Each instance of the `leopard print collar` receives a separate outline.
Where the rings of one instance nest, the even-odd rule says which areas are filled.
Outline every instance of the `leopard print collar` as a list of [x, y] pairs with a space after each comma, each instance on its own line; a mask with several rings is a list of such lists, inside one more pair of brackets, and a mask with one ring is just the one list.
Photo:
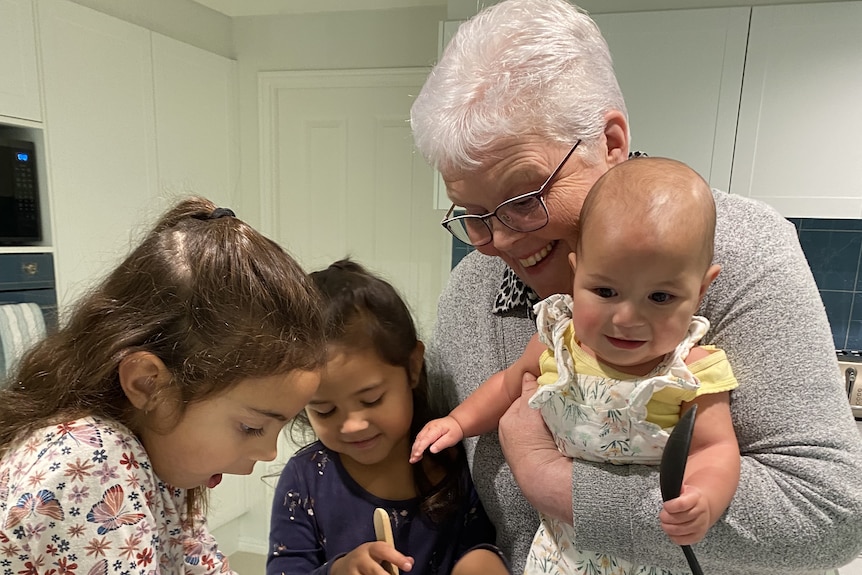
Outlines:
[[524, 310], [527, 316], [531, 319], [535, 319], [533, 312], [533, 306], [541, 300], [538, 295], [518, 277], [511, 268], [506, 267], [500, 288], [497, 294], [492, 311], [494, 314], [501, 315], [512, 312], [516, 310]]
[[[542, 299], [517, 276], [511, 268], [506, 267], [499, 290], [496, 296], [492, 312], [497, 315], [501, 315], [515, 311], [524, 310], [528, 318], [535, 319], [532, 307]], [[646, 153], [639, 151], [634, 151], [629, 153], [629, 158], [640, 157], [647, 157]]]

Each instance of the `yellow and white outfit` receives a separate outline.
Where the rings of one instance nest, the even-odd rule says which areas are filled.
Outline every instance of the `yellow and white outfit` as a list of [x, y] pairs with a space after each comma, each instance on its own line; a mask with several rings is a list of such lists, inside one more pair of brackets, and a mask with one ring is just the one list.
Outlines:
[[[539, 388], [529, 401], [531, 407], [539, 409], [561, 452], [570, 457], [599, 462], [658, 465], [670, 431], [679, 420], [681, 403], [701, 395], [728, 391], [738, 386], [724, 352], [712, 346], [703, 346], [711, 354], [689, 365], [684, 362], [690, 350], [707, 332], [710, 323], [704, 318], [695, 316], [683, 341], [647, 376], [632, 376], [601, 364], [580, 347], [571, 324], [571, 296], [556, 294], [535, 305], [540, 340], [550, 348], [541, 355]], [[573, 526], [543, 516], [527, 559], [525, 574], [668, 575], [672, 572], [652, 567], [638, 566], [621, 559], [576, 548]]]

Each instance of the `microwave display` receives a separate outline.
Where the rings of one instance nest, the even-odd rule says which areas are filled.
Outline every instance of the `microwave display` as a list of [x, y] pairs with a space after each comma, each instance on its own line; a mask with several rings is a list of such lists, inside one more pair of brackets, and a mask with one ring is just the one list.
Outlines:
[[41, 242], [42, 238], [38, 183], [37, 176], [35, 147], [32, 142], [28, 142], [0, 139], [0, 244], [14, 244], [23, 245]]

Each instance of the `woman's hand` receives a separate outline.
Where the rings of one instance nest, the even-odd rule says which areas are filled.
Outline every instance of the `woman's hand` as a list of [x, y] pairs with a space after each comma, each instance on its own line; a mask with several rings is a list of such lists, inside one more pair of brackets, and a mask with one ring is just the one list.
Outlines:
[[402, 571], [409, 572], [413, 565], [413, 558], [403, 555], [388, 543], [375, 541], [361, 544], [352, 551], [334, 561], [330, 571], [330, 575], [389, 575], [381, 564], [384, 560], [393, 564]]
[[499, 423], [499, 436], [503, 453], [522, 492], [533, 507], [543, 514], [571, 524], [573, 523], [572, 506], [572, 461], [560, 453], [539, 411], [529, 407], [528, 401], [537, 388], [536, 376], [526, 372], [523, 378], [521, 395], [504, 414]]

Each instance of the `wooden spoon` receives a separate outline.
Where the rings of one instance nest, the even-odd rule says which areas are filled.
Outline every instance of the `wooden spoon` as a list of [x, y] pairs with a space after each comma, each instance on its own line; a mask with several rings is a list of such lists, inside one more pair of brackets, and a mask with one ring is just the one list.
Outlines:
[[[695, 419], [697, 405], [693, 404], [682, 416], [670, 434], [663, 452], [660, 464], [660, 486], [663, 502], [679, 496], [683, 481]], [[682, 545], [681, 547], [693, 575], [704, 575], [693, 551], [689, 545]]]
[[[374, 527], [377, 540], [388, 543], [394, 547], [395, 544], [388, 512], [382, 508], [376, 508], [374, 512], [373, 519]], [[399, 575], [399, 571], [396, 566], [384, 561], [382, 565], [390, 575]]]

